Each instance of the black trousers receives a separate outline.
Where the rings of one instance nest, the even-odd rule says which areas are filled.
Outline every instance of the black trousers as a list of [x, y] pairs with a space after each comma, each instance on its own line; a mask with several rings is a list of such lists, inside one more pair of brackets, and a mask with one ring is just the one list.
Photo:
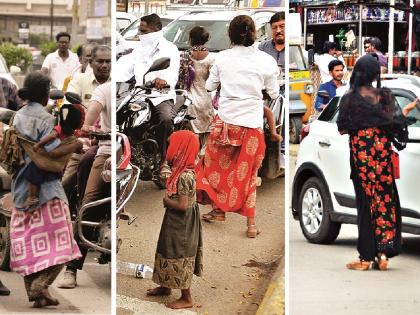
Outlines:
[[352, 175], [352, 179], [355, 191], [356, 199], [357, 214], [358, 236], [357, 249], [359, 253], [359, 258], [368, 261], [373, 261], [379, 252], [385, 253], [388, 258], [394, 257], [400, 253], [401, 249], [401, 211], [398, 193], [395, 183], [393, 183], [394, 189], [394, 194], [392, 197], [395, 202], [396, 216], [396, 233], [394, 245], [393, 247], [386, 250], [379, 250], [375, 235], [375, 226], [372, 220], [368, 199], [363, 189], [359, 178], [355, 171]]
[[173, 131], [173, 120], [176, 114], [174, 101], [170, 100], [166, 100], [168, 101], [164, 101], [156, 106], [152, 106], [152, 115], [155, 122], [158, 126], [156, 128], [156, 134], [157, 140], [160, 146], [160, 151], [163, 161], [165, 157], [167, 149], [168, 141], [169, 137]]

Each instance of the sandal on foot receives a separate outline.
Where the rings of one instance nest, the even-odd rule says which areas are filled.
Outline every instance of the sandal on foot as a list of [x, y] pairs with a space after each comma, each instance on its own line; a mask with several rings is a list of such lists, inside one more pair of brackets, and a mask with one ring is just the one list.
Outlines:
[[387, 270], [388, 260], [387, 256], [383, 254], [379, 256], [378, 256], [372, 266], [374, 269], [383, 271]]
[[213, 210], [206, 214], [204, 214], [202, 215], [202, 219], [208, 222], [215, 221], [225, 221], [225, 213], [223, 212], [221, 212]]
[[370, 261], [360, 260], [352, 262], [346, 264], [346, 268], [352, 270], [365, 271], [369, 269], [370, 265]]
[[257, 226], [255, 225], [249, 225], [247, 231], [247, 237], [250, 238], [254, 238], [261, 233], [261, 231], [255, 227]]

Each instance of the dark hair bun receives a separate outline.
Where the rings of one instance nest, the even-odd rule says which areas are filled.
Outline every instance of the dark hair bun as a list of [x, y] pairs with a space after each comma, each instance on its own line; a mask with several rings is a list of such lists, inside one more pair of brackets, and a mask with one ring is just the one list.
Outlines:
[[18, 90], [18, 96], [23, 100], [28, 100], [30, 93], [29, 89], [27, 87], [23, 87]]

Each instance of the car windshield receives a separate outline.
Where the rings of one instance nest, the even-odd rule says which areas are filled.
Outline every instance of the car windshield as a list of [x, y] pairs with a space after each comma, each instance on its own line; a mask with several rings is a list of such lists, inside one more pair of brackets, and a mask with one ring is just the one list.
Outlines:
[[[121, 32], [121, 36], [122, 35], [124, 39], [129, 40], [133, 40], [136, 36], [138, 33], [138, 28], [140, 23], [140, 19], [139, 19], [134, 22], [128, 27]], [[169, 23], [173, 21], [173, 19], [169, 18], [161, 18], [162, 28], [166, 27]]]
[[303, 54], [302, 53], [301, 49], [299, 49], [299, 46], [293, 45], [292, 44], [289, 48], [289, 58], [290, 58], [289, 62], [289, 66], [291, 71], [295, 70], [296, 71], [302, 70], [306, 70], [306, 66]]
[[196, 26], [204, 26], [211, 35], [210, 39], [206, 45], [210, 51], [219, 51], [227, 49], [230, 47], [230, 43], [229, 38], [227, 35], [227, 31], [229, 23], [228, 21], [196, 21], [178, 20], [168, 26], [164, 33], [164, 37], [168, 40], [172, 42], [181, 50], [186, 49], [190, 47], [189, 42], [189, 33], [192, 28]]
[[129, 19], [123, 19], [119, 18], [118, 20], [117, 18], [117, 23], [118, 29], [123, 29], [130, 25], [130, 23], [131, 23]]

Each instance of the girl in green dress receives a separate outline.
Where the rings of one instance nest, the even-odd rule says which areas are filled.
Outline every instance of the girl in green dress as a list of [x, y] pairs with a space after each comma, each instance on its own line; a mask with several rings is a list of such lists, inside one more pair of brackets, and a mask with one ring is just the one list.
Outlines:
[[169, 295], [172, 289], [181, 289], [181, 297], [177, 300], [167, 304], [166, 306], [174, 309], [194, 307], [190, 289], [193, 274], [201, 276], [203, 268], [202, 261], [202, 233], [199, 210], [196, 200], [196, 188], [194, 167], [196, 158], [199, 151], [199, 142], [197, 136], [191, 131], [183, 130], [175, 132], [170, 136], [168, 149], [166, 157], [168, 163], [171, 168], [171, 174], [167, 181], [167, 191], [163, 199], [163, 204], [166, 209], [161, 228], [155, 258], [153, 281], [160, 286], [146, 292], [150, 295]]

